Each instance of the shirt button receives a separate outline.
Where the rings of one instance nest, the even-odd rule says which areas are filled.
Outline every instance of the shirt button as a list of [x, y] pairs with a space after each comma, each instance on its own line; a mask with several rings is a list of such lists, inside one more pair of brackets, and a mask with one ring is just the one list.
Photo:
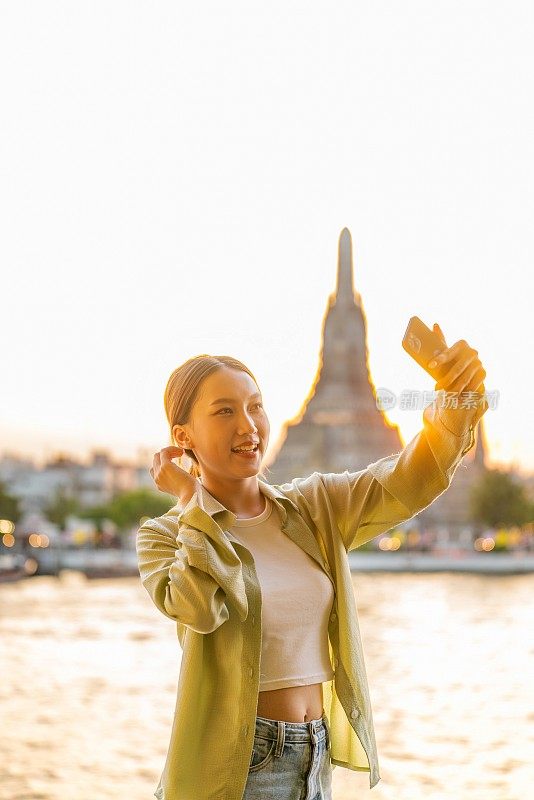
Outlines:
[[352, 719], [356, 719], [359, 715], [360, 713], [358, 709], [353, 709], [350, 714], [350, 715]]
[[334, 667], [336, 667], [336, 669], [339, 663], [337, 656], [335, 659], [334, 657]]
[[256, 623], [255, 622], [255, 617], [256, 616], [252, 615], [252, 624]]
[[337, 617], [337, 616], [336, 612], [332, 612], [331, 616], [331, 620], [334, 621]]
[[247, 725], [245, 725], [243, 729], [243, 736], [247, 737], [249, 726]]
[[252, 678], [253, 673], [253, 669], [252, 666], [249, 670], [249, 674]]

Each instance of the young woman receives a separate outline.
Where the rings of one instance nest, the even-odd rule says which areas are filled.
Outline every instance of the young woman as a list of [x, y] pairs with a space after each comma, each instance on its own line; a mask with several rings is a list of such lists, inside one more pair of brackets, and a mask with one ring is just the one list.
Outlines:
[[[275, 487], [259, 479], [271, 429], [258, 384], [248, 367], [232, 357], [202, 355], [189, 359], [172, 373], [166, 386], [164, 404], [174, 445], [157, 452], [150, 472], [159, 490], [175, 495], [179, 502], [163, 516], [146, 521], [137, 532], [137, 548], [141, 580], [159, 610], [174, 621], [183, 651], [174, 721], [166, 764], [154, 795], [161, 800], [316, 800], [331, 798], [331, 775], [334, 766], [369, 772], [371, 789], [380, 780], [370, 700], [347, 553], [425, 508], [447, 488], [461, 459], [474, 443], [473, 429], [488, 406], [480, 400], [485, 374], [476, 352], [462, 339], [449, 349], [444, 341], [440, 362], [456, 361], [440, 384], [448, 392], [477, 392], [478, 404], [454, 409], [435, 403], [424, 408], [422, 431], [399, 453], [383, 458], [359, 472], [318, 473]], [[188, 471], [172, 461], [184, 453], [192, 460]]]

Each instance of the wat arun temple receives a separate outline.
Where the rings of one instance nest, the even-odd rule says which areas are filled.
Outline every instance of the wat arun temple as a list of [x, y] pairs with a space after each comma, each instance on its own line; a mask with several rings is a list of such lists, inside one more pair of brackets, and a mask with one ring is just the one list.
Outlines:
[[[267, 475], [270, 484], [280, 484], [316, 471], [329, 472], [358, 471], [380, 458], [401, 451], [405, 444], [397, 426], [389, 421], [379, 402], [369, 367], [366, 319], [361, 297], [354, 288], [353, 275], [352, 240], [348, 229], [344, 228], [339, 236], [336, 289], [328, 298], [322, 329], [321, 344], [316, 374], [309, 392], [296, 416], [283, 425]], [[408, 523], [410, 527], [434, 529], [450, 542], [467, 542], [475, 528], [470, 521], [469, 496], [472, 485], [486, 468], [486, 445], [482, 419], [477, 426], [475, 446], [464, 456], [447, 491]]]

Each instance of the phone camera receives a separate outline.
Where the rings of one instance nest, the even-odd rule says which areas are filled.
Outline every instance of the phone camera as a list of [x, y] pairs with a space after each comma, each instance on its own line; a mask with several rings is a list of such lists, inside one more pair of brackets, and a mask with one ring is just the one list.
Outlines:
[[419, 353], [421, 349], [421, 340], [411, 332], [410, 332], [408, 336], [407, 344], [415, 353]]

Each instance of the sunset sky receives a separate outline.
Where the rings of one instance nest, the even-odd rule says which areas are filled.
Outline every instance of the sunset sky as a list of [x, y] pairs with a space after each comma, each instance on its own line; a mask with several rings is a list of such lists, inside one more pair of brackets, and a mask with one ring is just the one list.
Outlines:
[[[434, 382], [400, 347], [410, 316], [440, 324], [450, 345], [462, 337], [477, 350], [487, 372], [486, 389], [500, 391], [498, 406], [483, 416], [492, 464], [534, 471], [534, 434], [532, 349], [534, 230], [533, 6], [528, 2], [273, 2], [267, 3], [21, 2], [4, 4], [0, 32], [0, 65], [3, 73], [0, 175], [2, 293], [0, 451], [29, 455], [38, 463], [61, 452], [85, 461], [93, 448], [107, 448], [118, 458], [136, 458], [143, 447], [150, 454], [169, 443], [162, 393], [172, 369], [198, 353], [235, 355], [253, 370], [262, 390], [274, 445], [283, 421], [297, 415], [317, 370], [322, 318], [335, 285], [338, 236], [346, 225], [353, 241], [355, 288], [363, 297], [373, 382], [398, 394], [404, 389], [433, 390]], [[422, 411], [395, 408], [387, 414], [407, 442], [422, 426]]]

